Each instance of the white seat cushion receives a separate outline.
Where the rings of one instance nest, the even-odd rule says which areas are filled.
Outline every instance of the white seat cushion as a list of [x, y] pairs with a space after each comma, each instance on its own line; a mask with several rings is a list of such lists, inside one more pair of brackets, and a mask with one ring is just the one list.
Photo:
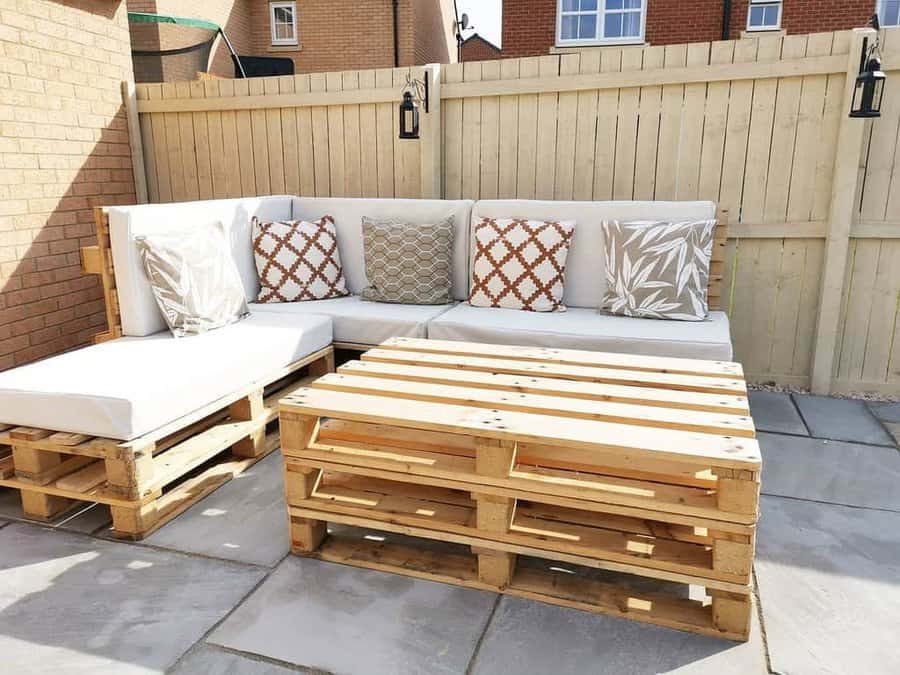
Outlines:
[[506, 309], [483, 308], [460, 304], [429, 323], [428, 338], [436, 339], [616, 352], [658, 356], [722, 360], [730, 360], [732, 356], [728, 317], [724, 312], [712, 312], [706, 321], [693, 322], [647, 319], [607, 315], [590, 308], [571, 308], [561, 313], [540, 313]]
[[254, 314], [239, 322], [202, 335], [176, 339], [167, 331], [141, 338], [126, 337], [80, 349], [0, 374], [0, 422], [126, 440], [134, 439], [258, 381], [274, 376], [281, 368], [331, 344], [331, 321], [325, 316], [265, 313]]
[[364, 300], [357, 296], [349, 296], [343, 298], [287, 303], [250, 304], [251, 312], [278, 312], [296, 314], [321, 314], [329, 316], [333, 320], [334, 341], [366, 345], [376, 345], [392, 337], [427, 337], [427, 323], [450, 309], [454, 305], [413, 305], [372, 302]]

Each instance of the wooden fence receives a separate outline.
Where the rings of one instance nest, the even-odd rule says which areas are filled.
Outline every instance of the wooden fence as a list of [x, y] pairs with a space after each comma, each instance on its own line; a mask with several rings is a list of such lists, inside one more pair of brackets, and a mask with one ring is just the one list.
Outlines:
[[615, 48], [541, 57], [426, 67], [432, 77], [431, 113], [424, 115], [421, 141], [398, 141], [397, 103], [408, 73], [421, 78], [423, 68], [137, 86], [132, 106], [139, 116], [147, 196], [150, 202], [286, 192], [304, 195], [570, 199], [712, 199], [729, 210], [731, 221], [726, 273], [726, 297], [736, 354], [751, 379], [830, 390], [900, 393], [900, 345], [895, 349], [900, 317], [900, 28], [881, 35], [888, 81], [881, 120], [849, 120], [849, 89], [856, 72], [864, 31], [760, 38], [684, 45]]

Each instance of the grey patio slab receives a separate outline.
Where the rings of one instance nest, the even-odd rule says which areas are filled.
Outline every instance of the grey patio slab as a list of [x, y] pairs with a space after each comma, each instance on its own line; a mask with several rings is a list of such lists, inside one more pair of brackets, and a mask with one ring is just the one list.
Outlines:
[[290, 547], [283, 484], [281, 453], [273, 453], [221, 487], [146, 539], [146, 543], [156, 546], [273, 567], [288, 553]]
[[900, 672], [900, 652], [897, 648], [896, 628], [900, 623], [900, 514], [768, 497], [763, 497], [756, 556], [756, 574], [772, 669], [778, 673], [861, 673], [876, 675]]
[[170, 671], [170, 675], [292, 675], [298, 672], [312, 672], [305, 669], [290, 668], [249, 656], [227, 651], [219, 647], [203, 644], [189, 653]]
[[791, 434], [808, 435], [808, 431], [789, 394], [767, 391], [751, 390], [748, 395], [751, 413], [757, 431], [765, 431]]
[[497, 673], [515, 673], [519, 675], [575, 675], [590, 674], [630, 675], [664, 673], [677, 673], [703, 675], [741, 675], [762, 674], [766, 672], [764, 648], [755, 611], [750, 641], [742, 644], [602, 615], [511, 597], [503, 597], [488, 627], [471, 672], [475, 675], [489, 675]]
[[[108, 507], [100, 504], [85, 503], [78, 504], [72, 509], [49, 522], [40, 524], [50, 527], [87, 534], [91, 534], [110, 522], [111, 518]], [[0, 516], [13, 520], [19, 520], [28, 521], [22, 510], [20, 494], [18, 490], [14, 489], [0, 488]]]
[[855, 506], [895, 510], [900, 512], [900, 453], [893, 448], [765, 433], [759, 433], [758, 437], [762, 454], [762, 493], [767, 494]]
[[900, 402], [881, 402], [871, 401], [866, 404], [871, 412], [879, 419], [883, 422], [896, 424], [900, 423]]
[[225, 615], [265, 576], [262, 568], [191, 557], [15, 522], [0, 530], [0, 670], [16, 674], [57, 672], [117, 674], [163, 672]]
[[793, 394], [794, 399], [813, 437], [853, 442], [893, 446], [894, 442], [871, 412], [864, 401], [809, 395]]
[[243, 652], [250, 652], [281, 661], [341, 674], [464, 673], [490, 615], [496, 596], [490, 593], [311, 559], [291, 556], [284, 560], [260, 588], [209, 637], [210, 642]]

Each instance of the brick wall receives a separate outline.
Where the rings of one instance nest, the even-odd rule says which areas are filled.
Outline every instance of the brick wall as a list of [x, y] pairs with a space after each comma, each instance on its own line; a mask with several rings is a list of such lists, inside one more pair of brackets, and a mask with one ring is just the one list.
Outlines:
[[[648, 0], [645, 38], [649, 43], [659, 45], [688, 42], [719, 40], [722, 34], [723, 0], [695, 0], [689, 4], [682, 0]], [[503, 0], [503, 57], [534, 56], [548, 54], [555, 43], [557, 0]], [[790, 34], [831, 31], [863, 26], [875, 11], [877, 0], [784, 0], [782, 20], [782, 28]], [[738, 38], [746, 28], [748, 0], [734, 0], [730, 24], [730, 38]]]
[[135, 202], [125, 115], [121, 101], [120, 82], [132, 77], [125, 2], [105, 0], [0, 0], [0, 370], [88, 343], [94, 334], [106, 328], [101, 289], [95, 277], [80, 272], [79, 247], [95, 243], [92, 206]]
[[413, 23], [410, 29], [414, 37], [414, 52], [411, 64], [447, 63], [456, 61], [456, 40], [453, 28], [454, 14], [453, 0], [414, 0], [413, 9]]
[[463, 42], [461, 49], [462, 59], [464, 62], [490, 60], [505, 58], [507, 55], [503, 53], [494, 45], [477, 34], [473, 34]]

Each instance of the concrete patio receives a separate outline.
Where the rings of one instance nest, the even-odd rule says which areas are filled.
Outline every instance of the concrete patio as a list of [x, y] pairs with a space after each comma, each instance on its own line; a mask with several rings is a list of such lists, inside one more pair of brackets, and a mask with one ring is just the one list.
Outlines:
[[536, 673], [899, 673], [900, 652], [895, 646], [900, 607], [900, 405], [768, 392], [751, 392], [751, 404], [764, 456], [762, 512], [755, 569], [759, 612], [748, 644], [733, 643], [524, 600], [289, 556], [279, 456], [270, 456], [140, 544], [119, 543], [107, 537], [109, 514], [103, 507], [88, 508], [45, 527], [22, 522], [16, 491], [0, 489], [0, 651], [4, 672], [177, 673]]

